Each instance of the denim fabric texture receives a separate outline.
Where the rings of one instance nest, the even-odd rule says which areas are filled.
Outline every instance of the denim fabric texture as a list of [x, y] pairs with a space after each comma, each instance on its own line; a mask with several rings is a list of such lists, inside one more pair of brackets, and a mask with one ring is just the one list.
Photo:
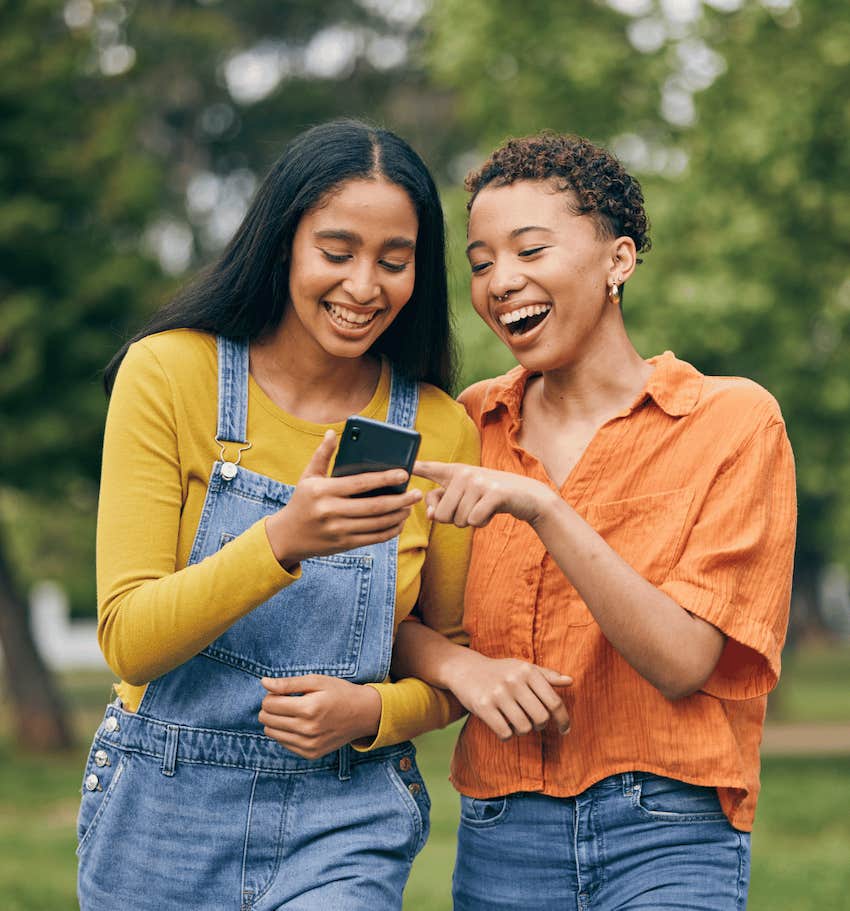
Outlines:
[[607, 777], [574, 798], [558, 798], [535, 793], [518, 793], [491, 799], [461, 798], [461, 815], [453, 887], [455, 911], [654, 911], [740, 911], [746, 907], [750, 865], [750, 834], [733, 829], [724, 815], [715, 790], [643, 772], [631, 772]]
[[[427, 838], [430, 804], [410, 742], [361, 754], [347, 747], [315, 761], [297, 756], [262, 734], [257, 717], [264, 692], [259, 677], [324, 673], [359, 683], [384, 680], [389, 670], [395, 608], [397, 538], [385, 543], [303, 562], [301, 578], [247, 615], [194, 658], [149, 684], [137, 714], [124, 711], [119, 704], [109, 706], [94, 739], [85, 771], [78, 825], [78, 889], [81, 911], [161, 911], [172, 908], [244, 911], [398, 908], [413, 859]], [[201, 561], [268, 514], [285, 506], [295, 488], [228, 462], [215, 461], [189, 563]], [[248, 347], [244, 341], [219, 338], [219, 442], [247, 443]], [[417, 411], [418, 387], [393, 370], [388, 421], [411, 428]]]

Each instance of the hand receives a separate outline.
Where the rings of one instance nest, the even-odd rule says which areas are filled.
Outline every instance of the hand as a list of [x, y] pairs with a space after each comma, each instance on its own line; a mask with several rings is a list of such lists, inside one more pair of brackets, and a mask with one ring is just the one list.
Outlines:
[[426, 497], [428, 517], [436, 521], [461, 527], [469, 526], [484, 527], [496, 513], [510, 513], [519, 519], [534, 525], [555, 498], [560, 499], [550, 488], [538, 481], [518, 474], [456, 463], [416, 461], [413, 474], [441, 485], [438, 489], [430, 491]]
[[263, 678], [262, 683], [268, 692], [264, 699], [258, 717], [266, 735], [294, 753], [309, 759], [317, 759], [355, 740], [365, 737], [374, 737], [379, 727], [382, 707], [380, 695], [372, 686], [355, 684], [332, 676], [312, 674], [298, 677], [282, 678]]
[[554, 687], [571, 686], [572, 678], [551, 669], [510, 658], [500, 659], [489, 658], [470, 649], [457, 649], [447, 681], [453, 693], [466, 709], [479, 718], [503, 741], [544, 728], [551, 719], [556, 723], [561, 734], [567, 734], [570, 728], [570, 720], [566, 707]]
[[302, 474], [288, 504], [266, 520], [266, 532], [276, 558], [285, 568], [290, 569], [307, 557], [332, 554], [389, 540], [399, 534], [414, 505], [422, 496], [420, 490], [412, 489], [400, 494], [358, 498], [352, 495], [383, 487], [403, 483], [409, 478], [403, 468], [366, 473], [339, 478], [326, 477], [336, 443], [336, 434], [329, 430]]

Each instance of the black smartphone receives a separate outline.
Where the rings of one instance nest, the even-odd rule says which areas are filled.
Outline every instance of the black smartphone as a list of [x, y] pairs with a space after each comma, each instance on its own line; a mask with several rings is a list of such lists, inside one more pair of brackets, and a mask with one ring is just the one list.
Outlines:
[[[352, 415], [346, 422], [332, 472], [332, 477], [342, 477], [369, 472], [382, 471], [395, 468], [402, 468], [411, 474], [422, 437], [418, 432], [387, 423]], [[404, 484], [384, 487], [362, 493], [354, 496], [365, 497], [403, 493], [408, 485]]]

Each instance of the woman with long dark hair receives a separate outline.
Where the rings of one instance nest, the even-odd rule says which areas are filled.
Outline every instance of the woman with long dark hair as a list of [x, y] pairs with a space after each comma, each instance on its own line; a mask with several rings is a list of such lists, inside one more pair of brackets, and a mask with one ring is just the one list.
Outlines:
[[330, 479], [327, 475], [341, 423], [353, 412], [419, 430], [425, 458], [475, 463], [479, 449], [475, 428], [450, 395], [453, 367], [445, 278], [443, 218], [436, 189], [423, 161], [397, 135], [353, 121], [337, 121], [310, 129], [289, 144], [260, 188], [241, 226], [219, 259], [119, 351], [105, 373], [111, 399], [105, 437], [98, 523], [99, 637], [106, 659], [122, 681], [98, 731], [85, 770], [79, 824], [79, 894], [82, 911], [203, 907], [207, 909], [397, 909], [411, 863], [428, 834], [428, 800], [408, 738], [451, 719], [448, 697], [416, 680], [386, 682], [395, 627], [416, 605], [423, 621], [457, 640], [469, 544], [468, 532], [430, 523], [425, 514], [422, 481], [399, 495], [354, 496], [408, 480], [401, 470]]

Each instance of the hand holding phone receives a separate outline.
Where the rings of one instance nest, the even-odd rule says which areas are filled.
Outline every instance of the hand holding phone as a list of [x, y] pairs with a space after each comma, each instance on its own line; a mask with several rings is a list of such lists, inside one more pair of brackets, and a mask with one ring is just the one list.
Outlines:
[[[418, 432], [387, 423], [357, 416], [352, 416], [347, 419], [332, 472], [332, 477], [341, 477], [402, 467], [410, 476], [422, 438]], [[352, 495], [358, 497], [369, 497], [403, 493], [407, 486], [407, 482], [397, 485], [384, 487]]]
[[[338, 460], [338, 476], [327, 477], [336, 444], [336, 434], [328, 429], [301, 476], [287, 504], [265, 520], [266, 533], [274, 555], [284, 568], [291, 569], [303, 559], [337, 553], [385, 541], [400, 534], [413, 506], [423, 498], [419, 488], [406, 489], [418, 439], [409, 455], [410, 465], [384, 467], [385, 457], [378, 463], [371, 457], [374, 453], [361, 452], [362, 419], [356, 419], [355, 451], [365, 458], [346, 465], [346, 456]], [[402, 428], [390, 427], [393, 437], [397, 431], [410, 434]], [[388, 462], [393, 463], [397, 461], [391, 453]]]

